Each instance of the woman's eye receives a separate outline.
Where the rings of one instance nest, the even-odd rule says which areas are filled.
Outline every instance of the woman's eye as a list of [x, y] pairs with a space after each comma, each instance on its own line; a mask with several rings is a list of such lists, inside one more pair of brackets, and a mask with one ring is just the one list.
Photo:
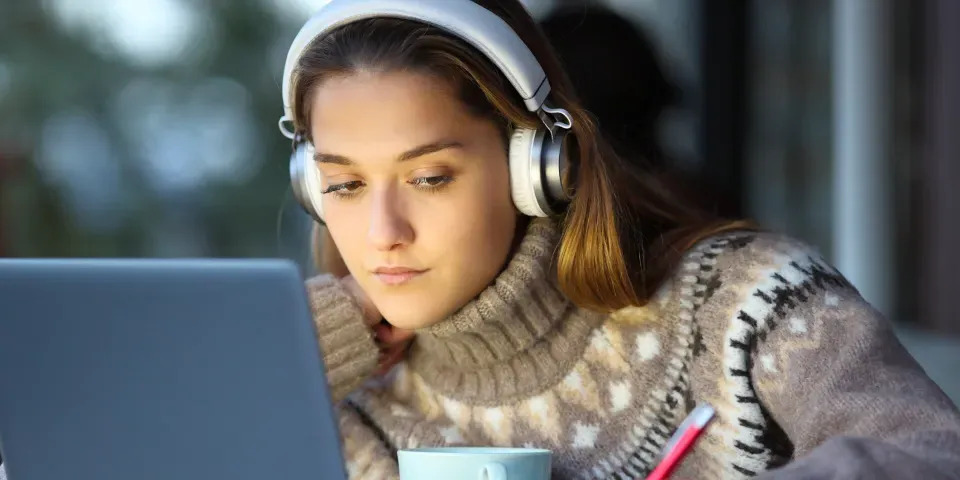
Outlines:
[[323, 194], [332, 193], [342, 196], [348, 196], [355, 193], [363, 186], [363, 182], [359, 181], [350, 181], [337, 184], [330, 185], [322, 191]]
[[432, 189], [447, 184], [452, 181], [452, 177], [447, 175], [438, 176], [420, 177], [409, 182], [418, 187], [426, 189]]
[[[409, 183], [418, 189], [426, 191], [436, 192], [443, 188], [453, 180], [452, 176], [444, 175], [434, 176], [420, 177], [410, 180]], [[338, 197], [344, 198], [359, 195], [365, 186], [363, 181], [357, 180], [334, 184], [330, 184], [327, 188], [322, 191], [323, 194], [331, 193]]]

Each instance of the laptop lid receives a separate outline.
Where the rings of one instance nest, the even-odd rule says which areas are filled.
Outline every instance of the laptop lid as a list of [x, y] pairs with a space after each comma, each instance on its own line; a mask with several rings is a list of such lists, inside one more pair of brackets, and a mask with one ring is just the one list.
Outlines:
[[219, 479], [244, 480], [325, 478], [346, 479], [339, 443], [339, 436], [303, 284], [297, 268], [289, 262], [265, 260], [0, 260], [0, 448], [9, 480], [201, 480]]

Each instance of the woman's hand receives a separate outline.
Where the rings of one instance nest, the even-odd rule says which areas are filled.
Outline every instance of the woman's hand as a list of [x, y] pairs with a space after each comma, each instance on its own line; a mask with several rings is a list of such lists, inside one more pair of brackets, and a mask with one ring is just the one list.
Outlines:
[[351, 275], [341, 278], [341, 283], [356, 300], [361, 308], [368, 327], [373, 331], [374, 339], [380, 350], [377, 375], [384, 375], [395, 365], [404, 359], [408, 348], [415, 335], [413, 331], [399, 329], [385, 321], [377, 308]]

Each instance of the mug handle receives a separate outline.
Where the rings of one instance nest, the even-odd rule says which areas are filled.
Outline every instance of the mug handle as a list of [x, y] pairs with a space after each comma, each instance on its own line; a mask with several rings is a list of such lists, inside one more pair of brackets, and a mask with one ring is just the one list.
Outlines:
[[479, 474], [478, 479], [481, 480], [507, 480], [507, 474], [505, 466], [499, 463], [489, 463], [483, 467]]

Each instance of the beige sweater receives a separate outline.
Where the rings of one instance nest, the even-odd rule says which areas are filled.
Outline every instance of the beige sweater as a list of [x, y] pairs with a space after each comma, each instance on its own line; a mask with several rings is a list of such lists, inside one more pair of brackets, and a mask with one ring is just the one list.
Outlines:
[[690, 250], [672, 278], [646, 306], [603, 315], [577, 308], [556, 287], [551, 262], [559, 230], [552, 221], [533, 220], [518, 251], [494, 283], [446, 321], [419, 331], [408, 360], [383, 379], [370, 378], [378, 355], [357, 307], [336, 280], [324, 275], [307, 282], [329, 379], [338, 404], [346, 462], [352, 479], [397, 478], [396, 449], [428, 446], [473, 445], [542, 447], [554, 451], [554, 478], [643, 478], [674, 429], [695, 404], [707, 401], [719, 415], [675, 477], [693, 479], [739, 479], [767, 472], [775, 478], [835, 478], [960, 479], [960, 414], [903, 349], [885, 320], [865, 302], [841, 275], [804, 244], [772, 234], [736, 233], [711, 238]]

